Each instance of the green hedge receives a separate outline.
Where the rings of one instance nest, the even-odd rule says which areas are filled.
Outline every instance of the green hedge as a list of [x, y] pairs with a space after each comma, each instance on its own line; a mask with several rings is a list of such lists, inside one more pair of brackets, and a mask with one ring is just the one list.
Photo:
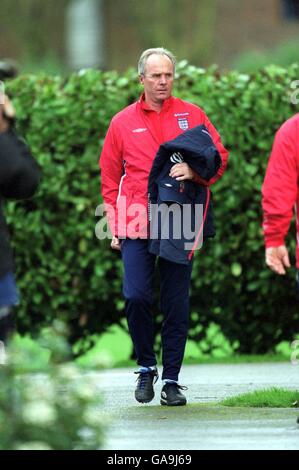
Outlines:
[[[70, 76], [65, 82], [61, 77], [23, 76], [9, 83], [8, 88], [18, 113], [18, 125], [43, 169], [43, 180], [36, 198], [26, 202], [9, 204], [7, 212], [13, 236], [22, 301], [18, 311], [20, 329], [33, 331], [57, 317], [64, 319], [72, 326], [72, 340], [97, 332], [103, 332], [111, 323], [119, 323], [123, 317], [123, 302], [121, 294], [121, 266], [119, 254], [111, 251], [110, 242], [97, 240], [94, 233], [96, 223], [95, 210], [100, 201], [98, 159], [102, 142], [111, 117], [139, 96], [140, 90], [134, 70], [128, 70], [126, 74], [89, 70]], [[217, 237], [207, 243], [202, 252], [195, 255], [191, 300], [192, 308], [190, 336], [197, 341], [204, 339], [206, 329], [211, 323], [220, 325], [224, 334], [239, 352], [263, 353], [283, 339], [291, 340], [293, 333], [299, 330], [299, 316], [294, 295], [294, 269], [284, 278], [277, 277], [265, 268], [261, 224], [260, 190], [275, 131], [283, 121], [297, 111], [290, 102], [291, 82], [299, 77], [298, 65], [286, 69], [270, 66], [250, 76], [233, 72], [220, 75], [215, 68], [205, 70], [180, 62], [175, 94], [202, 107], [219, 130], [230, 153], [229, 165], [226, 174], [213, 188]], [[294, 232], [289, 243], [294, 253]], [[157, 330], [161, 319], [158, 314]]]

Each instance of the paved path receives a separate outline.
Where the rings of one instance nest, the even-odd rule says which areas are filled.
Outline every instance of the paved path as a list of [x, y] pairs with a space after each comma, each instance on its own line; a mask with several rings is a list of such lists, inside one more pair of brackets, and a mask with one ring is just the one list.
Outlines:
[[[104, 396], [104, 413], [109, 422], [105, 450], [172, 450], [249, 449], [253, 450], [272, 449], [294, 450], [299, 448], [299, 426], [296, 422], [299, 409], [275, 409], [231, 408], [212, 405], [212, 403], [226, 397], [267, 387], [275, 386], [299, 390], [299, 366], [288, 363], [266, 363], [264, 364], [216, 365], [196, 365], [184, 366], [180, 378], [181, 383], [188, 386], [189, 390], [186, 393], [189, 404], [185, 407], [162, 407], [159, 403], [161, 384], [159, 380], [155, 386], [156, 396], [150, 404], [140, 405], [134, 399], [135, 378], [131, 369], [117, 369], [87, 374], [95, 376], [99, 390]], [[203, 406], [196, 406], [196, 404], [206, 404]]]

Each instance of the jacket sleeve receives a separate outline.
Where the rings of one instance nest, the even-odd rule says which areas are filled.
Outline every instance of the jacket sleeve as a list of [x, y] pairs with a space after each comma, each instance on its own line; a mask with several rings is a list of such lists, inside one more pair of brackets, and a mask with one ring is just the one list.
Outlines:
[[120, 184], [124, 168], [121, 139], [113, 119], [106, 134], [99, 162], [101, 174], [101, 186], [102, 194], [108, 219], [109, 226], [113, 235], [116, 235], [115, 216]]
[[295, 136], [292, 132], [290, 125], [287, 123], [280, 128], [276, 135], [267, 168], [262, 188], [263, 228], [265, 243], [266, 247], [271, 247], [283, 245], [285, 237], [288, 231], [293, 214], [294, 206], [297, 200], [298, 186], [298, 154], [297, 156], [298, 149]]
[[1, 167], [0, 176], [0, 193], [2, 197], [9, 199], [25, 199], [31, 197], [37, 189], [40, 179], [40, 171], [39, 167], [32, 156], [27, 146], [22, 139], [18, 137], [13, 129], [11, 129], [4, 133], [0, 134], [0, 163]]
[[210, 186], [216, 182], [223, 175], [226, 168], [229, 155], [229, 153], [223, 145], [221, 141], [221, 138], [218, 132], [209, 119], [205, 113], [204, 115], [203, 124], [206, 126], [219, 153], [221, 158], [221, 164], [218, 170], [216, 175], [208, 181], [205, 180], [195, 173], [194, 181], [197, 183], [202, 184], [206, 186]]

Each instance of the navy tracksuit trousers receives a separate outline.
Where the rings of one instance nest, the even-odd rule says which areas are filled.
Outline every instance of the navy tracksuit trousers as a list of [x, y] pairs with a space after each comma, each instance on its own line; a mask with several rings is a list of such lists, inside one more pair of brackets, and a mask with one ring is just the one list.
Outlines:
[[[151, 309], [153, 302], [153, 280], [156, 262], [156, 256], [148, 252], [148, 241], [143, 239], [125, 239], [121, 246], [122, 258], [124, 266], [123, 293], [126, 300], [126, 312], [129, 330], [134, 346], [137, 357], [137, 363], [142, 366], [152, 366], [157, 363], [154, 351], [154, 336], [153, 319]], [[177, 381], [183, 359], [188, 330], [189, 316], [189, 290], [192, 266], [175, 263], [159, 257], [158, 262], [160, 274], [160, 303], [163, 316], [163, 321], [161, 334], [162, 348], [162, 358], [163, 370], [162, 379], [169, 379]]]

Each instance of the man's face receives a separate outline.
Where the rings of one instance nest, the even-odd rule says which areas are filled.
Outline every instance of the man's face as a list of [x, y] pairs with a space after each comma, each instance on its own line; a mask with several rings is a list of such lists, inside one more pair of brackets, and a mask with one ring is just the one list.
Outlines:
[[161, 103], [162, 102], [171, 96], [174, 78], [174, 70], [172, 62], [168, 57], [163, 55], [153, 54], [148, 59], [145, 66], [145, 70], [144, 74], [140, 76], [140, 82], [144, 87], [145, 97], [146, 101], [157, 103]]

